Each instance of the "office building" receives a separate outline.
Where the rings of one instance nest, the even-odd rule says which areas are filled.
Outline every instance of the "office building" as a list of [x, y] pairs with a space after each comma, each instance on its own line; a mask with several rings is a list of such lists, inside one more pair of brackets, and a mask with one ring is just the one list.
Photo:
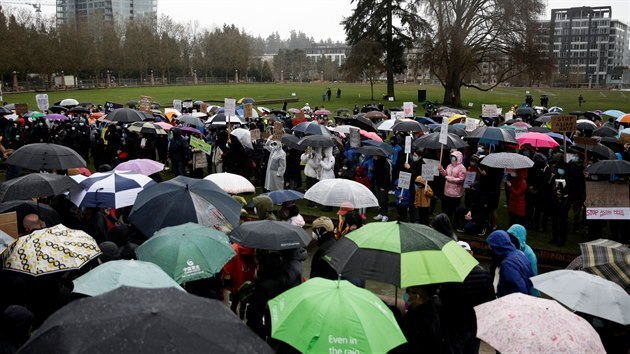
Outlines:
[[157, 0], [56, 0], [56, 17], [57, 25], [74, 25], [78, 27], [88, 23], [95, 23], [112, 22], [118, 24], [124, 24], [126, 21], [146, 18], [157, 19]]

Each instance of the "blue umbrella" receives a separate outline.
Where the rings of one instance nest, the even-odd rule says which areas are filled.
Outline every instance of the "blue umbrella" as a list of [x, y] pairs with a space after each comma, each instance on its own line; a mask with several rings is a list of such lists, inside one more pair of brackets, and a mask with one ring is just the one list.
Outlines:
[[278, 190], [272, 191], [268, 193], [262, 194], [267, 196], [271, 198], [274, 204], [281, 204], [288, 201], [292, 201], [304, 198], [304, 194], [300, 192], [293, 190], [289, 189], [287, 190]]
[[429, 125], [432, 124], [437, 124], [433, 119], [426, 117], [417, 117], [416, 120], [417, 121], [420, 123]]
[[625, 113], [621, 111], [617, 110], [607, 110], [602, 113], [605, 115], [607, 115], [616, 118], [618, 118], [624, 115]]
[[618, 139], [620, 139], [622, 134], [630, 134], [630, 128], [627, 128], [620, 130], [617, 136]]
[[[550, 132], [545, 133], [545, 134], [553, 138], [559, 143], [562, 144], [563, 140], [563, 135], [558, 133], [552, 132]], [[573, 144], [571, 139], [570, 139], [567, 137], [565, 137], [568, 144]]]
[[496, 144], [501, 142], [510, 144], [519, 145], [514, 136], [514, 131], [512, 131], [495, 127], [485, 127], [485, 126], [476, 129], [472, 132], [466, 137], [464, 137], [464, 140], [478, 140], [479, 143], [484, 144]]
[[394, 147], [392, 145], [382, 142], [375, 141], [370, 139], [362, 140], [362, 144], [365, 145], [374, 146], [379, 147], [386, 151], [390, 155], [394, 153], [395, 151]]

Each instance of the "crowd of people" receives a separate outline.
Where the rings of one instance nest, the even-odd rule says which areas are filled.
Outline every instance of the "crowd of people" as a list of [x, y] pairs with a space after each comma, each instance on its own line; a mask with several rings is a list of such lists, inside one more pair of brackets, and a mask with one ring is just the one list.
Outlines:
[[[286, 135], [301, 138], [311, 133], [296, 131], [291, 116], [264, 116], [237, 124], [191, 127], [157, 113], [152, 120], [172, 123], [168, 134], [130, 132], [129, 125], [95, 118], [89, 113], [69, 114], [67, 120], [52, 120], [19, 116], [14, 121], [0, 117], [0, 137], [5, 158], [24, 145], [32, 143], [54, 143], [72, 148], [99, 172], [112, 170], [119, 163], [139, 158], [156, 160], [168, 165], [172, 174], [201, 178], [210, 173], [228, 172], [243, 176], [265, 191], [288, 189], [303, 191], [323, 180], [341, 178], [353, 180], [372, 190], [379, 203], [375, 217], [347, 202], [340, 206], [335, 220], [325, 216], [315, 218], [311, 224], [315, 248], [308, 274], [302, 274], [308, 251], [303, 248], [279, 252], [263, 252], [234, 244], [235, 257], [214, 277], [183, 284], [185, 290], [193, 294], [225, 301], [258, 334], [280, 352], [291, 352], [292, 348], [271, 338], [267, 301], [310, 277], [338, 279], [340, 275], [322, 258], [335, 242], [368, 222], [401, 221], [428, 225], [455, 241], [463, 234], [484, 236], [494, 256], [490, 269], [477, 265], [462, 283], [411, 287], [405, 290], [403, 308], [391, 306], [408, 341], [394, 352], [470, 353], [479, 352], [474, 306], [516, 292], [539, 296], [529, 278], [538, 274], [536, 255], [527, 243], [527, 230], [534, 230], [549, 234], [549, 242], [564, 247], [569, 241], [569, 233], [586, 228], [590, 239], [606, 237], [628, 244], [628, 220], [612, 220], [607, 222], [585, 220], [585, 180], [598, 178], [585, 173], [584, 168], [603, 157], [591, 154], [587, 162], [579, 152], [566, 161], [560, 148], [539, 149], [529, 145], [481, 144], [471, 140], [464, 149], [443, 151], [425, 148], [414, 148], [407, 154], [404, 147], [406, 136], [419, 137], [422, 133], [375, 131], [370, 140], [388, 155], [362, 153], [349, 137], [335, 128], [352, 121], [350, 117], [334, 120], [325, 115], [313, 116], [311, 123], [321, 125], [320, 135], [329, 136], [332, 144], [318, 147], [293, 144]], [[102, 254], [94, 263], [68, 275], [34, 278], [6, 271], [0, 271], [0, 306], [3, 310], [0, 337], [0, 352], [12, 352], [27, 340], [30, 328], [37, 328], [50, 314], [78, 296], [72, 293], [72, 279], [103, 262], [135, 258], [134, 249], [146, 239], [127, 220], [129, 208], [117, 210], [75, 207], [63, 195], [41, 200], [57, 210], [65, 226], [85, 231], [99, 243]], [[242, 217], [253, 215], [262, 220], [284, 220], [300, 227], [306, 226], [301, 212], [295, 202], [284, 202], [279, 211], [269, 196], [255, 196], [249, 205], [242, 197], [234, 196], [247, 208]], [[481, 164], [488, 154], [512, 150], [533, 160], [533, 168], [506, 171]], [[24, 235], [47, 226], [36, 214], [29, 214], [19, 221], [20, 234]], [[232, 133], [237, 127], [263, 132], [261, 139], [253, 139], [251, 149]], [[213, 148], [208, 154], [191, 145], [189, 137], [201, 138]], [[423, 172], [423, 165], [437, 161], [437, 172], [429, 182]], [[333, 208], [308, 201], [306, 208], [315, 215]], [[285, 137], [273, 139], [273, 122], [283, 122]], [[12, 179], [26, 172], [7, 164], [6, 179]], [[409, 188], [399, 187], [401, 171], [411, 174]], [[626, 144], [617, 157], [630, 162], [630, 144]], [[498, 213], [503, 206], [508, 209], [509, 221], [502, 221]], [[610, 182], [627, 184], [627, 176], [612, 176]], [[347, 278], [354, 285], [365, 287], [365, 279]], [[604, 344], [617, 351], [620, 344], [612, 340]], [[466, 175], [475, 171], [475, 179], [465, 186]], [[472, 249], [468, 243], [459, 240], [460, 245], [472, 255]], [[385, 108], [363, 106], [366, 111]], [[150, 176], [160, 182], [163, 174]], [[501, 202], [501, 193], [505, 193], [505, 206]], [[325, 95], [330, 100], [330, 87]]]

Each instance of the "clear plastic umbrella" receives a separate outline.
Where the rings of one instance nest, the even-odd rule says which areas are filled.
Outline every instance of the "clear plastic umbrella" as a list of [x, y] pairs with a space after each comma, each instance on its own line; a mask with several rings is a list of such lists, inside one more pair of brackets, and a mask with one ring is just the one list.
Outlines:
[[347, 202], [351, 203], [356, 208], [360, 208], [375, 207], [379, 205], [377, 199], [373, 193], [364, 185], [354, 181], [345, 179], [327, 179], [317, 183], [306, 191], [304, 198], [323, 205], [340, 207], [342, 203]]

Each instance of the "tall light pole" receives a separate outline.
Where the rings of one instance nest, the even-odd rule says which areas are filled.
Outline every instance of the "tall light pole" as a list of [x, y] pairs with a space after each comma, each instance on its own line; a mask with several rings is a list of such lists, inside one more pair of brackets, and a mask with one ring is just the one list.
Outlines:
[[238, 69], [236, 69], [235, 72], [235, 83], [238, 83], [239, 82]]
[[13, 90], [14, 92], [18, 92], [19, 90], [19, 86], [17, 76], [17, 71], [13, 71]]
[[151, 68], [150, 73], [150, 80], [151, 86], [154, 86], [155, 83], [154, 78], [154, 72]]
[[106, 71], [107, 77], [106, 87], [109, 88], [111, 87], [111, 71], [109, 70]]

